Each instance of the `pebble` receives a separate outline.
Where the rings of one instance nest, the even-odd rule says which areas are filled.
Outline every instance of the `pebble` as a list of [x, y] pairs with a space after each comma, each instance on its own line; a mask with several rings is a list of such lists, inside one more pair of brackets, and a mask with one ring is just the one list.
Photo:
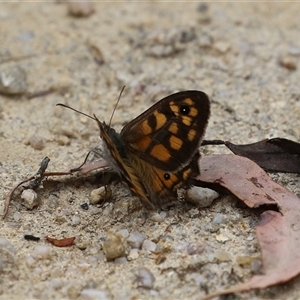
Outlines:
[[127, 257], [128, 261], [134, 260], [138, 258], [139, 256], [139, 250], [135, 248], [133, 249], [131, 249], [128, 256]]
[[31, 254], [32, 258], [38, 260], [42, 260], [49, 259], [51, 257], [52, 253], [52, 249], [48, 246], [47, 246], [40, 245], [35, 247]]
[[34, 266], [36, 262], [36, 260], [30, 255], [26, 255], [25, 260], [26, 260], [26, 264], [30, 267]]
[[80, 217], [76, 216], [72, 216], [72, 222], [71, 220], [72, 224], [72, 225], [76, 226], [80, 224], [81, 222], [81, 221]]
[[89, 208], [89, 207], [88, 203], [84, 203], [80, 205], [81, 208], [85, 210], [88, 210]]
[[123, 256], [123, 257], [116, 258], [114, 261], [116, 264], [123, 264], [128, 262], [126, 257]]
[[91, 255], [87, 257], [87, 260], [90, 265], [95, 268], [98, 264], [98, 262], [105, 262], [105, 257], [103, 253], [97, 253], [92, 255]]
[[80, 292], [79, 290], [79, 286], [77, 285], [70, 284], [66, 289], [67, 294], [69, 299], [74, 299], [78, 298]]
[[13, 218], [15, 222], [19, 222], [21, 218], [21, 213], [17, 211], [13, 214]]
[[22, 201], [23, 199], [23, 204], [27, 209], [31, 210], [35, 207], [39, 205], [39, 200], [37, 196], [37, 194], [34, 190], [30, 189], [26, 189], [22, 192], [21, 197]]
[[149, 289], [153, 288], [154, 282], [155, 282], [155, 278], [153, 274], [150, 271], [150, 270], [142, 266], [138, 268], [137, 277], [138, 277], [137, 282], [138, 282], [138, 286], [141, 287]]
[[10, 66], [6, 67], [2, 67], [0, 70], [0, 93], [12, 95], [22, 94], [26, 92], [27, 90], [27, 80], [25, 71], [21, 68], [17, 66], [18, 67], [13, 67]]
[[278, 61], [280, 66], [285, 68], [291, 71], [297, 69], [297, 62], [296, 58], [291, 56], [292, 55], [284, 55], [286, 56], [281, 56]]
[[127, 242], [130, 247], [133, 248], [140, 249], [143, 243], [146, 238], [146, 236], [142, 233], [136, 231], [131, 233], [130, 234], [128, 238], [127, 237]]
[[112, 193], [112, 191], [110, 187], [108, 186], [101, 186], [100, 188], [92, 190], [90, 196], [90, 204], [92, 204], [94, 205], [102, 202], [111, 199]]
[[251, 262], [251, 271], [254, 273], [259, 273], [261, 270], [262, 263], [261, 260], [255, 259]]
[[204, 34], [200, 36], [198, 40], [198, 44], [200, 48], [208, 48], [212, 47], [213, 41], [212, 37], [208, 35]]
[[49, 284], [50, 286], [51, 287], [56, 290], [61, 289], [64, 285], [64, 283], [61, 278], [53, 278]]
[[70, 138], [67, 138], [69, 137], [62, 135], [58, 135], [60, 136], [55, 137], [56, 142], [61, 146], [65, 146], [70, 144], [71, 143]]
[[88, 240], [79, 238], [77, 239], [76, 237], [75, 242], [75, 244], [77, 248], [81, 250], [85, 250], [88, 246], [91, 243]]
[[229, 237], [221, 233], [222, 234], [218, 234], [216, 237], [216, 240], [223, 243], [229, 240], [230, 240]]
[[47, 206], [50, 208], [56, 208], [58, 205], [58, 197], [54, 195], [50, 195], [47, 201]]
[[215, 191], [207, 188], [203, 188], [194, 186], [187, 190], [186, 199], [190, 202], [197, 206], [202, 208], [207, 207], [217, 198], [219, 197], [219, 194]]
[[205, 277], [202, 275], [198, 273], [194, 272], [195, 273], [190, 273], [190, 274], [188, 273], [185, 277], [186, 281], [189, 282], [192, 280], [196, 283], [197, 286], [201, 286], [200, 285], [205, 283], [206, 281]]
[[13, 254], [17, 253], [16, 252], [16, 251], [13, 245], [4, 237], [0, 237], [0, 249], [5, 249], [7, 251], [12, 253]]
[[67, 219], [63, 216], [59, 215], [55, 215], [54, 220], [57, 224], [63, 224], [67, 222]]
[[166, 215], [162, 214], [154, 213], [148, 218], [151, 220], [155, 222], [161, 223], [162, 222], [165, 220]]
[[212, 221], [213, 224], [218, 224], [225, 223], [226, 219], [224, 215], [219, 213], [215, 214], [215, 215]]
[[90, 2], [81, 0], [81, 1], [74, 2], [72, 1], [68, 2], [68, 14], [74, 17], [88, 17], [94, 13], [95, 13], [94, 5]]
[[253, 261], [258, 259], [252, 257], [248, 255], [243, 255], [245, 256], [237, 256], [236, 258], [236, 262], [240, 265], [244, 266], [245, 265], [250, 265], [252, 262]]
[[112, 203], [108, 203], [108, 204], [103, 210], [103, 211], [102, 215], [104, 216], [108, 216], [112, 213], [114, 206], [114, 204]]
[[119, 257], [125, 256], [126, 253], [125, 240], [123, 236], [117, 233], [115, 233], [111, 231], [109, 231], [107, 235], [106, 241], [103, 242], [103, 251], [106, 257], [107, 261], [109, 261]]
[[142, 245], [142, 249], [147, 251], [154, 252], [156, 251], [157, 245], [153, 242], [147, 239], [145, 239]]
[[117, 232], [117, 233], [121, 235], [125, 238], [128, 238], [129, 237], [129, 233], [128, 229], [122, 229]]
[[224, 251], [217, 251], [215, 254], [215, 258], [220, 262], [225, 262], [230, 260], [230, 256], [228, 252]]
[[85, 300], [100, 300], [98, 299], [105, 300], [110, 300], [111, 298], [106, 295], [108, 294], [104, 291], [96, 289], [84, 289], [81, 291], [80, 298], [80, 299]]
[[198, 13], [199, 11], [198, 22], [201, 24], [207, 24], [211, 22], [211, 16], [209, 10], [209, 6], [205, 3], [200, 3], [197, 9]]
[[214, 49], [223, 54], [227, 52], [230, 48], [230, 44], [228, 42], [222, 41], [218, 41], [213, 44]]
[[36, 150], [40, 150], [44, 149], [45, 145], [45, 141], [44, 141], [43, 137], [42, 137], [38, 135], [34, 135], [29, 139], [29, 143], [32, 148]]
[[190, 255], [194, 255], [203, 253], [204, 249], [204, 246], [203, 245], [195, 244], [188, 244], [187, 247], [187, 253]]

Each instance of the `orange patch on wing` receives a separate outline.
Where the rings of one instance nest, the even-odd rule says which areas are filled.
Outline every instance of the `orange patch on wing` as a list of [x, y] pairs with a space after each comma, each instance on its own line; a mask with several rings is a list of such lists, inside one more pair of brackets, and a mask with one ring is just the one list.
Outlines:
[[171, 157], [170, 153], [166, 147], [161, 144], [159, 144], [154, 146], [150, 153], [150, 155], [161, 161], [167, 162], [170, 158]]
[[[159, 181], [160, 183], [161, 188], [166, 187], [169, 189], [173, 188], [174, 184], [178, 182], [178, 176], [174, 174], [170, 173], [168, 173], [170, 177], [169, 179], [165, 179], [164, 176], [167, 173], [159, 170], [157, 170], [157, 176], [158, 174], [157, 181], [157, 182]], [[159, 177], [160, 180], [159, 180], [158, 180]]]
[[189, 105], [193, 105], [194, 103], [194, 101], [193, 100], [189, 98], [185, 98], [184, 101], [185, 104]]
[[154, 115], [156, 118], [156, 124], [157, 122], [155, 130], [157, 130], [164, 126], [167, 121], [166, 115], [158, 112], [159, 111], [154, 111]]
[[188, 133], [188, 137], [187, 135], [189, 141], [193, 141], [197, 134], [195, 130], [194, 129], [190, 129]]
[[191, 126], [192, 122], [193, 119], [190, 117], [186, 116], [182, 116], [182, 123], [183, 123], [187, 126]]
[[172, 135], [169, 140], [170, 145], [172, 149], [179, 150], [180, 150], [181, 146], [182, 148], [183, 141], [177, 137], [173, 135]]
[[183, 172], [183, 179], [186, 180], [189, 176], [191, 172], [191, 169], [189, 168]]
[[141, 125], [142, 130], [143, 134], [147, 135], [151, 133], [153, 131], [151, 127], [148, 123], [148, 120], [145, 120]]
[[139, 151], [145, 151], [148, 147], [152, 140], [151, 139], [149, 136], [147, 136], [143, 137], [144, 138], [138, 140], [131, 144], [133, 148], [134, 148]]
[[198, 109], [194, 108], [196, 107], [191, 107], [190, 109], [189, 116], [194, 117], [198, 115]]
[[172, 111], [177, 115], [178, 115], [180, 110], [179, 106], [172, 101], [173, 102], [169, 102], [171, 103], [169, 104]]
[[178, 132], [178, 124], [174, 122], [172, 123], [171, 123], [168, 129], [169, 131], [170, 132], [174, 134], [177, 134]]

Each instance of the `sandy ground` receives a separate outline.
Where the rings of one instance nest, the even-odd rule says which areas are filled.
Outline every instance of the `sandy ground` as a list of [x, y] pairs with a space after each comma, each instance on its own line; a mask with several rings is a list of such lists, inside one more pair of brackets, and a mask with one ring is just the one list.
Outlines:
[[[11, 88], [24, 90], [25, 94], [10, 96], [0, 93], [0, 199], [4, 198], [15, 183], [36, 172], [42, 159], [47, 155], [51, 160], [48, 169], [58, 171], [79, 165], [89, 150], [100, 144], [97, 124], [88, 118], [56, 106], [61, 101], [108, 122], [122, 86], [126, 87], [111, 124], [118, 130], [125, 124], [161, 98], [179, 90], [198, 89], [206, 92], [212, 100], [212, 114], [206, 135], [207, 139], [225, 139], [237, 143], [247, 143], [278, 136], [298, 141], [300, 136], [299, 41], [299, 21], [300, 5], [295, 3], [174, 3], [136, 3], [94, 3], [95, 13], [85, 19], [68, 16], [66, 3], [0, 3], [0, 74], [11, 72], [20, 82]], [[1, 220], [0, 257], [0, 299], [54, 299], [199, 299], [206, 294], [248, 280], [256, 271], [261, 257], [254, 229], [259, 214], [236, 204], [237, 200], [227, 196], [219, 199], [207, 208], [201, 209], [182, 203], [164, 212], [159, 211], [146, 219], [144, 209], [132, 209], [138, 202], [130, 196], [128, 189], [121, 183], [112, 185], [113, 195], [110, 203], [101, 208], [91, 205], [87, 211], [79, 205], [89, 201], [91, 191], [99, 186], [96, 181], [60, 182], [48, 181], [38, 192], [40, 204], [35, 210], [26, 210], [18, 193], [13, 201], [7, 219]], [[107, 263], [102, 249], [103, 243], [113, 230], [120, 237], [138, 239], [135, 232], [142, 233], [147, 242], [137, 250], [127, 245], [127, 257]], [[296, 278], [288, 284], [238, 295], [229, 299], [300, 299], [300, 279]], [[276, 174], [272, 177], [295, 193], [300, 194], [299, 175]], [[66, 248], [56, 248], [43, 239], [47, 235], [58, 238], [76, 236], [75, 246]], [[100, 64], [95, 62], [90, 50], [91, 45], [101, 51]], [[222, 147], [211, 147], [203, 150], [205, 154], [227, 152]], [[42, 237], [39, 242], [24, 240], [24, 233]], [[52, 93], [29, 99], [27, 94], [48, 91]], [[22, 76], [21, 68], [26, 75], [26, 83]], [[247, 264], [240, 264], [245, 257]]]

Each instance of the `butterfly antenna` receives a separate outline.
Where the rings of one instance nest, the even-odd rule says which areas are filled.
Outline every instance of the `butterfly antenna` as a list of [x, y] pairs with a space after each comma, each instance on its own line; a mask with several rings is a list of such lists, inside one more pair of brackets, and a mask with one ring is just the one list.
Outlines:
[[76, 112], [90, 118], [94, 120], [96, 120], [95, 118], [87, 114], [77, 110], [67, 105], [61, 103], [57, 103], [56, 106], [61, 106], [67, 108]]
[[114, 115], [116, 109], [120, 100], [122, 94], [126, 86], [123, 86], [120, 92], [118, 99], [114, 108], [109, 122], [109, 127], [111, 124], [111, 122]]

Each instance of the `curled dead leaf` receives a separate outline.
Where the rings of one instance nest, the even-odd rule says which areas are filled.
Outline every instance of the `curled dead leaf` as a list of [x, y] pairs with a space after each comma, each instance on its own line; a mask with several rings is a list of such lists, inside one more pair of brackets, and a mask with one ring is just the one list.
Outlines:
[[55, 246], [60, 247], [67, 247], [73, 245], [75, 238], [76, 237], [65, 238], [61, 239], [57, 239], [46, 236], [45, 239], [49, 242]]
[[255, 275], [248, 281], [237, 286], [214, 293], [207, 296], [202, 299], [210, 299], [214, 297], [226, 294], [240, 292], [255, 289], [259, 289], [286, 282], [296, 276], [300, 273], [300, 240], [299, 236], [300, 226], [300, 199], [295, 195], [283, 187], [276, 183], [254, 162], [246, 158], [235, 155], [211, 155], [200, 159], [201, 174], [197, 179], [203, 182], [212, 183], [217, 183], [224, 187], [236, 196], [249, 207], [257, 207], [261, 205], [276, 204], [280, 212], [269, 210], [265, 211], [261, 216], [261, 220], [256, 229], [257, 237], [261, 248], [263, 261], [261, 271], [261, 275]]

